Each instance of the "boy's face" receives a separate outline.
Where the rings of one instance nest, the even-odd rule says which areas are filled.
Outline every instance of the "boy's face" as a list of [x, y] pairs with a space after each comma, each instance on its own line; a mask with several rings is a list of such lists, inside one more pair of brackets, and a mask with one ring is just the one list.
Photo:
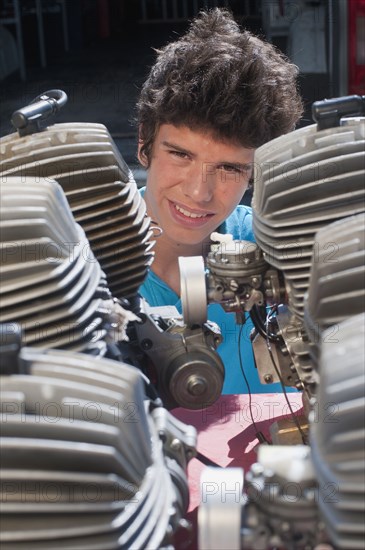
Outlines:
[[153, 145], [148, 175], [145, 197], [149, 216], [163, 229], [163, 235], [173, 244], [196, 245], [204, 242], [230, 214], [239, 202], [247, 186], [252, 172], [254, 153], [254, 149], [247, 149], [242, 146], [231, 143], [219, 141], [206, 132], [193, 130], [185, 126], [177, 127], [168, 123], [160, 126]]

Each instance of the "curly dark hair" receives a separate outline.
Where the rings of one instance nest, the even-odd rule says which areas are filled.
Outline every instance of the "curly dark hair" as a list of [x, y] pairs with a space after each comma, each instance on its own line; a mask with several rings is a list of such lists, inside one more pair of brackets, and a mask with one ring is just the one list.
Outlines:
[[255, 148], [274, 138], [292, 130], [302, 113], [302, 102], [297, 89], [297, 67], [272, 45], [262, 40], [247, 30], [241, 30], [229, 11], [217, 8], [207, 12], [201, 12], [193, 22], [185, 35], [157, 51], [157, 58], [142, 88], [137, 106], [137, 118], [140, 130], [141, 154], [148, 166], [155, 136], [161, 124], [185, 125], [192, 129], [208, 131], [218, 139], [239, 144], [247, 148]]

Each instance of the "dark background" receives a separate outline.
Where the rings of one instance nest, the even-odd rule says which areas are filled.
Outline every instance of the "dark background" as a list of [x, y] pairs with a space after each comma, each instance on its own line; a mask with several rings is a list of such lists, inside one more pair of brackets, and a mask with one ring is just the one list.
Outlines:
[[[25, 80], [16, 70], [0, 82], [0, 137], [14, 131], [10, 122], [11, 115], [15, 110], [27, 104], [40, 93], [53, 88], [61, 88], [69, 95], [69, 101], [57, 118], [56, 122], [98, 122], [106, 125], [128, 163], [139, 172], [135, 155], [136, 147], [136, 129], [133, 121], [135, 104], [139, 89], [155, 57], [153, 49], [160, 47], [186, 30], [188, 22], [201, 7], [228, 6], [242, 25], [265, 37], [263, 12], [265, 0], [204, 1], [200, 0], [121, 0], [67, 0], [61, 1], [42, 0], [46, 65], [42, 68], [34, 0], [19, 0], [21, 8], [21, 18], [25, 65]], [[301, 125], [311, 124], [310, 106], [314, 100], [334, 96], [337, 91], [332, 72], [314, 74], [304, 73], [300, 74], [300, 85], [306, 108]], [[329, 30], [341, 25], [340, 17], [332, 8], [332, 3], [327, 0], [288, 2], [272, 0], [271, 4], [277, 10], [290, 8], [292, 13], [299, 13], [304, 5], [324, 5], [326, 12], [326, 57], [333, 57], [333, 51], [328, 49], [331, 36]], [[16, 25], [8, 21], [13, 7], [13, 1], [1, 0], [0, 5], [0, 23], [16, 37]], [[287, 54], [287, 36], [276, 33], [268, 38]], [[61, 7], [66, 7], [67, 27], [69, 47], [65, 52]]]

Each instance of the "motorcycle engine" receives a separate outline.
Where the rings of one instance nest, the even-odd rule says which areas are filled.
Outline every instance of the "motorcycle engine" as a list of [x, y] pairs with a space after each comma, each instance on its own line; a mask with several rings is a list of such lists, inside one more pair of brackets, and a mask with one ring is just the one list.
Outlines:
[[[315, 124], [278, 138], [258, 149], [255, 159], [255, 184], [253, 200], [254, 230], [259, 251], [251, 247], [250, 254], [241, 251], [251, 243], [223, 243], [214, 246], [207, 264], [207, 295], [232, 310], [250, 311], [256, 329], [253, 344], [257, 366], [267, 384], [279, 379], [284, 387], [293, 385], [302, 390], [308, 428], [297, 426], [306, 444], [290, 446], [280, 432], [273, 445], [260, 445], [258, 452], [258, 460], [245, 475], [235, 469], [230, 472], [207, 469], [201, 482], [203, 495], [205, 484], [214, 482], [221, 489], [204, 501], [199, 511], [200, 545], [205, 548], [216, 548], [215, 543], [222, 528], [230, 534], [231, 548], [264, 549], [272, 548], [325, 550], [362, 548], [365, 534], [363, 519], [365, 491], [364, 420], [365, 278], [364, 255], [365, 215], [364, 191], [365, 145], [365, 118], [348, 116], [365, 112], [365, 97], [351, 97], [320, 102], [314, 105]], [[227, 501], [227, 482], [231, 488], [239, 486], [238, 498], [231, 498], [228, 509], [221, 504]]]
[[12, 116], [18, 133], [1, 139], [1, 346], [1, 443], [3, 454], [1, 491], [4, 527], [0, 535], [3, 548], [168, 548], [188, 506], [186, 467], [195, 452], [196, 431], [176, 420], [166, 409], [181, 405], [195, 410], [216, 401], [223, 385], [224, 368], [216, 350], [221, 338], [218, 329], [206, 319], [206, 302], [219, 302], [226, 311], [235, 312], [238, 324], [249, 313], [255, 328], [251, 339], [261, 382], [278, 382], [302, 390], [306, 416], [297, 429], [303, 444], [288, 446], [279, 428], [274, 444], [259, 447], [258, 460], [248, 472], [208, 469], [201, 483], [214, 482], [225, 488], [227, 479], [239, 488], [238, 497], [227, 503], [226, 495], [218, 494], [202, 503], [199, 513], [200, 547], [215, 548], [219, 539], [231, 547], [257, 550], [273, 548], [329, 550], [362, 548], [365, 533], [362, 518], [365, 491], [363, 435], [364, 399], [364, 172], [365, 118], [351, 116], [363, 113], [364, 98], [329, 100], [313, 107], [317, 124], [292, 132], [261, 147], [256, 153], [253, 215], [256, 243], [238, 242], [217, 234], [205, 265], [201, 258], [180, 259], [184, 318], [175, 311], [155, 311], [139, 299], [137, 292], [153, 259], [153, 241], [159, 230], [152, 227], [133, 177], [104, 126], [96, 124], [46, 124], [65, 102], [65, 93], [52, 89]]

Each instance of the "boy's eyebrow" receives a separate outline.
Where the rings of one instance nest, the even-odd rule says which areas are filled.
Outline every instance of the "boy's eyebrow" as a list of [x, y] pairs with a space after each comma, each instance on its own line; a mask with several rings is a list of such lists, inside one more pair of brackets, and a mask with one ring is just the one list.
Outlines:
[[160, 143], [163, 145], [170, 148], [175, 149], [183, 153], [184, 153], [192, 155], [194, 154], [190, 151], [186, 149], [185, 149], [178, 145], [171, 142], [169, 142], [165, 140], [164, 140]]
[[[251, 170], [253, 167], [253, 162], [246, 163], [242, 163], [229, 161], [223, 161], [223, 160], [213, 164], [222, 165], [226, 165], [234, 167], [239, 169], [246, 170]], [[196, 156], [192, 152], [176, 144], [163, 140], [161, 143], [162, 145], [179, 151], [180, 152], [185, 153], [192, 156]]]
[[253, 162], [243, 163], [227, 161], [223, 161], [218, 163], [220, 165], [224, 165], [232, 167], [243, 170], [251, 170], [253, 167]]

